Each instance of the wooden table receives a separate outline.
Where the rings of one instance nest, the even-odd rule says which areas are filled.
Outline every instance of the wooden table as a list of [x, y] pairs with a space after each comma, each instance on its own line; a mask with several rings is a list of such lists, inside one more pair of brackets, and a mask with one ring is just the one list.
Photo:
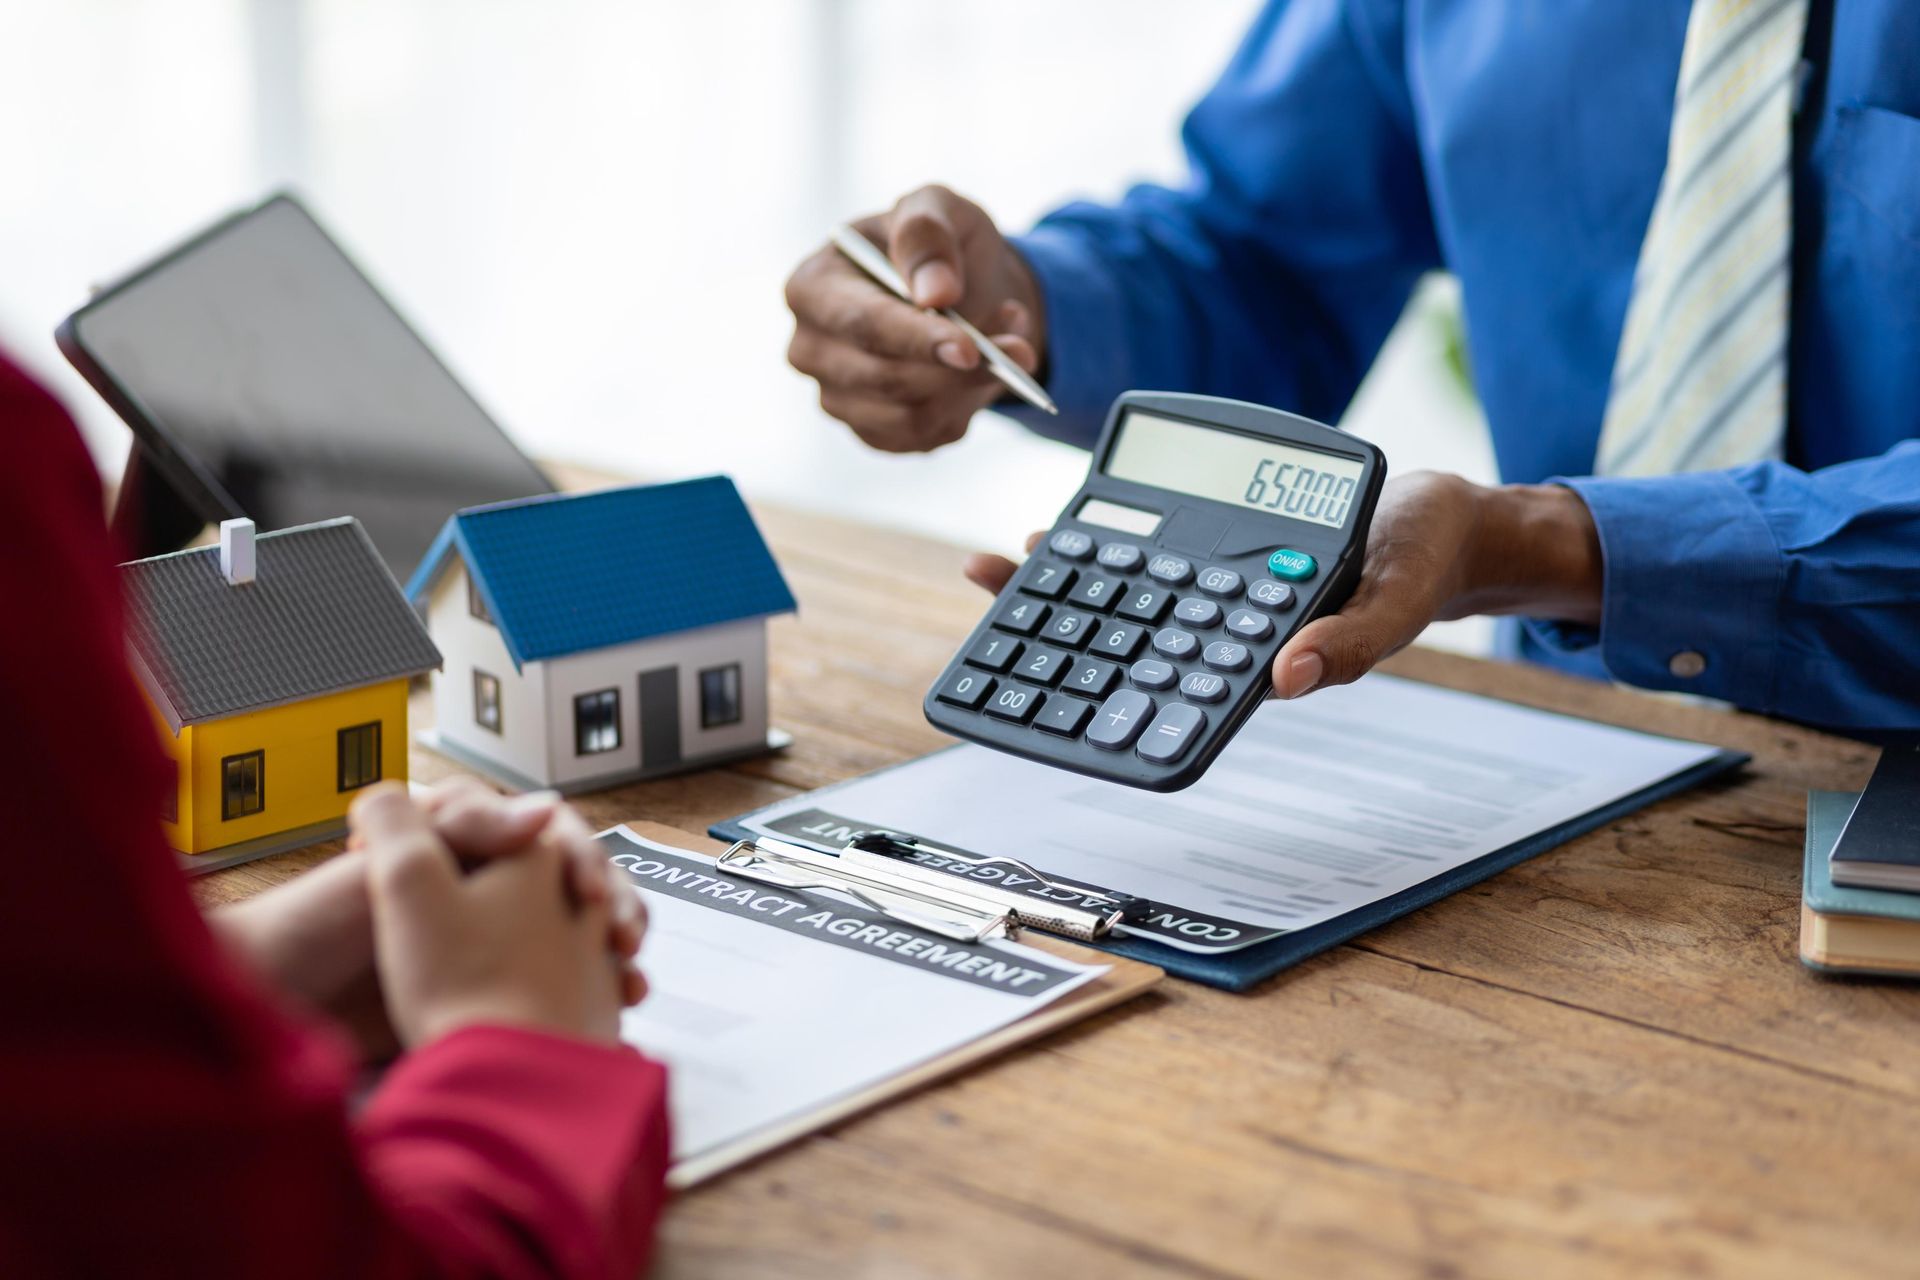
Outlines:
[[[683, 1196], [666, 1218], [659, 1275], [803, 1278], [1050, 1275], [1531, 1277], [1644, 1273], [1744, 1276], [1920, 1275], [1920, 988], [1813, 977], [1795, 961], [1805, 790], [1862, 786], [1876, 754], [1870, 747], [1762, 719], [1695, 708], [1525, 669], [1412, 650], [1387, 666], [1405, 676], [1751, 752], [1746, 773], [1643, 811], [1235, 996], [1169, 979], [1156, 994]], [[715, 819], [926, 752], [944, 741], [921, 721], [920, 695], [985, 602], [959, 578], [959, 549], [844, 522], [761, 508], [759, 514], [803, 607], [773, 628], [773, 718], [798, 736], [785, 755], [583, 798], [596, 823], [644, 816], [698, 831]], [[199, 882], [207, 901], [246, 895], [328, 855], [321, 849], [241, 867]], [[415, 751], [417, 778], [449, 775], [446, 761]]]

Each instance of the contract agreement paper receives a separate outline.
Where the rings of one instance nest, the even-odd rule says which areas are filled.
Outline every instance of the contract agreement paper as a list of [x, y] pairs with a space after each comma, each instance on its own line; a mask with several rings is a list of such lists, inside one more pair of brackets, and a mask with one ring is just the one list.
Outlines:
[[794, 890], [728, 876], [706, 854], [662, 845], [618, 827], [598, 837], [611, 858], [645, 892], [650, 921], [642, 954], [651, 994], [622, 1017], [622, 1039], [669, 1066], [669, 1108], [676, 1181], [697, 1181], [697, 1166], [736, 1144], [960, 1049], [1035, 1013], [1106, 972], [1106, 966], [1080, 964], [1010, 941], [963, 943], [925, 933], [827, 890]]
[[[854, 831], [892, 829], [957, 852], [1018, 858], [1051, 877], [1150, 899], [1155, 910], [1126, 931], [1185, 951], [1230, 952], [1329, 921], [1548, 831], [1725, 754], [1712, 746], [1649, 735], [1374, 673], [1349, 686], [1326, 689], [1299, 701], [1264, 704], [1195, 786], [1170, 795], [1138, 791], [966, 744], [769, 807], [739, 820], [744, 829], [837, 850]], [[1017, 871], [955, 864], [939, 867], [1020, 887]]]

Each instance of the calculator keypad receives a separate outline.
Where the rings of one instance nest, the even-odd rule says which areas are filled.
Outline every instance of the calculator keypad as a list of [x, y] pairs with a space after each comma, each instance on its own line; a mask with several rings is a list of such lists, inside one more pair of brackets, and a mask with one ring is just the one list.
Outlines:
[[1297, 535], [1307, 546], [1291, 546], [1279, 526], [1262, 546], [1265, 518], [1188, 507], [1158, 511], [1159, 524], [1130, 531], [1069, 517], [1045, 536], [932, 691], [927, 710], [936, 725], [993, 746], [1114, 780], [1157, 790], [1188, 783], [1269, 689], [1269, 665], [1283, 640], [1320, 606], [1323, 580], [1343, 582], [1351, 568], [1331, 536]]

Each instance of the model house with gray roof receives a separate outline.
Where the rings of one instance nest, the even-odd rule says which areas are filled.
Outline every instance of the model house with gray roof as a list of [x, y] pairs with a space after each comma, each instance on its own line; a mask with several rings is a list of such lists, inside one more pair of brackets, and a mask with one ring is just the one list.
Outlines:
[[339, 519], [257, 535], [250, 519], [224, 521], [219, 544], [121, 565], [127, 605], [130, 661], [150, 703], [173, 773], [160, 817], [169, 840], [195, 870], [208, 870], [341, 835], [353, 794], [381, 779], [407, 780], [409, 681], [440, 665], [440, 655], [365, 531], [354, 519]]

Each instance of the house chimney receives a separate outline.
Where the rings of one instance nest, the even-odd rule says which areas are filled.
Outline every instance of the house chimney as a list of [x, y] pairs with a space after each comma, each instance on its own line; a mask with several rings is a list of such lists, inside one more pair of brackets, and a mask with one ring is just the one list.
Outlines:
[[253, 582], [256, 575], [255, 525], [250, 518], [222, 520], [220, 527], [220, 559], [222, 571], [227, 581], [234, 586]]

